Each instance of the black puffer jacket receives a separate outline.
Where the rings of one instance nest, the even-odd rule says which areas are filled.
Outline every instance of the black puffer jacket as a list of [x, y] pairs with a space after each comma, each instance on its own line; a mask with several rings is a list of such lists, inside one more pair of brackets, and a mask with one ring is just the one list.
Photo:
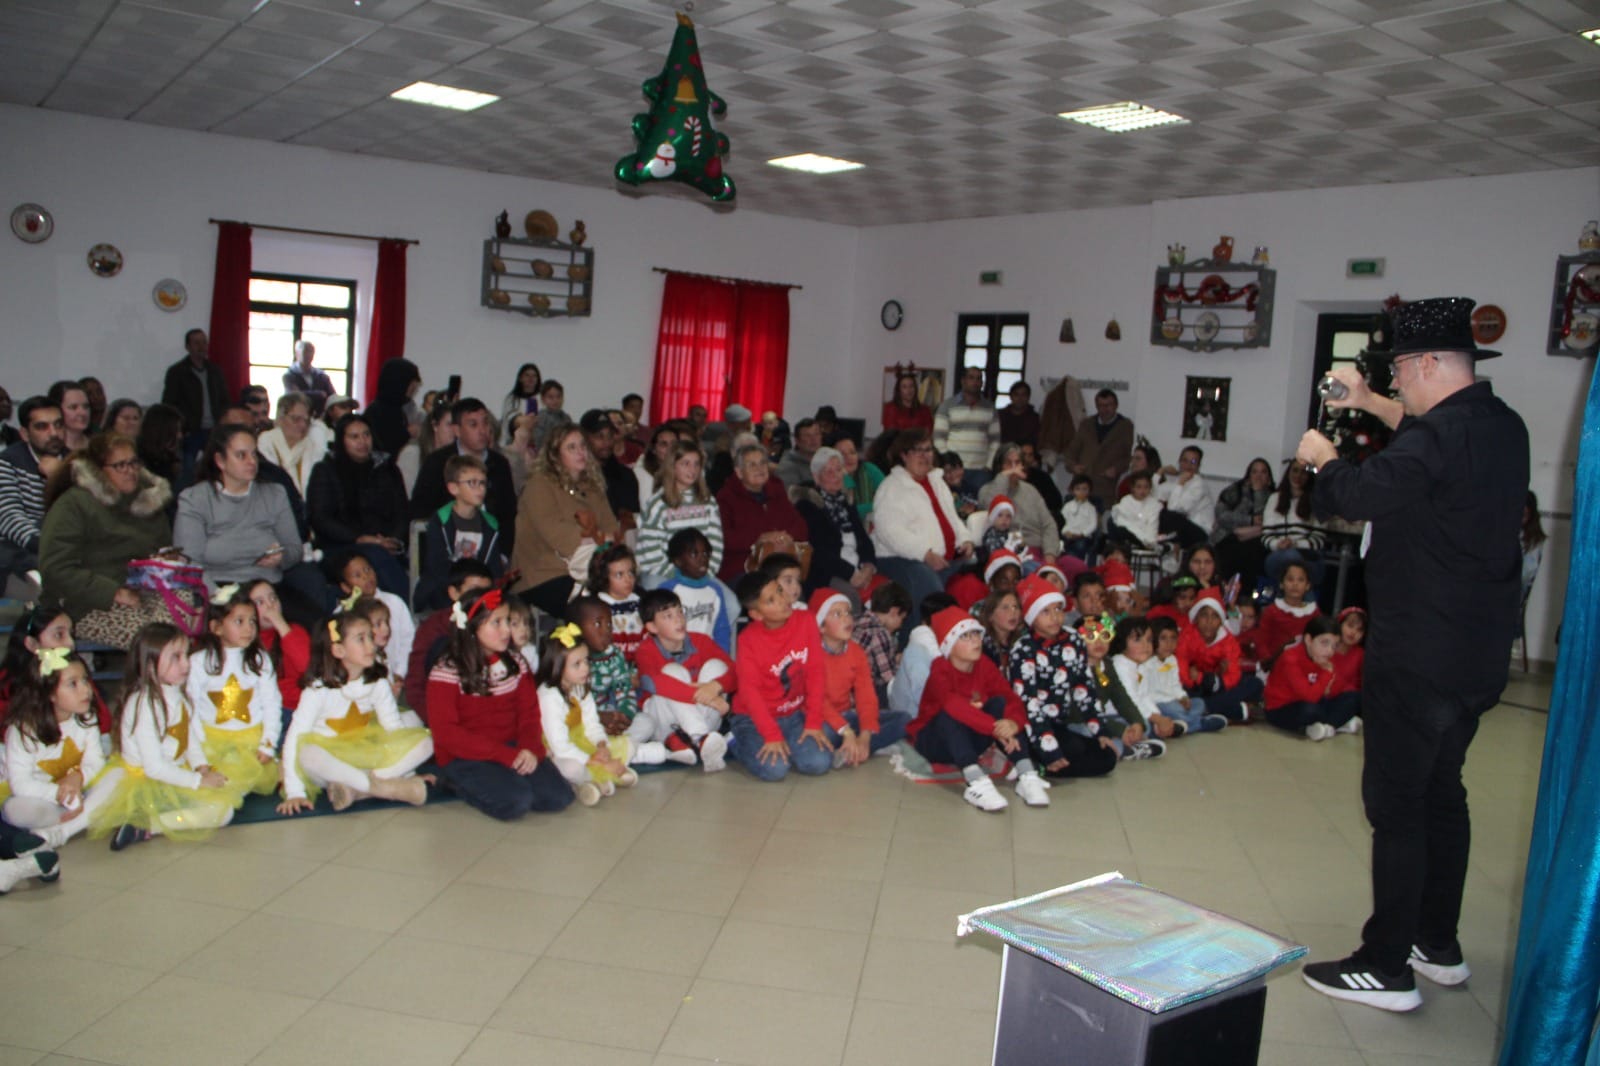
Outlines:
[[354, 544], [359, 536], [371, 534], [392, 537], [403, 544], [407, 543], [407, 500], [403, 481], [397, 468], [383, 455], [374, 452], [374, 458], [362, 464], [331, 455], [313, 467], [307, 490], [307, 508], [316, 544], [327, 553]]

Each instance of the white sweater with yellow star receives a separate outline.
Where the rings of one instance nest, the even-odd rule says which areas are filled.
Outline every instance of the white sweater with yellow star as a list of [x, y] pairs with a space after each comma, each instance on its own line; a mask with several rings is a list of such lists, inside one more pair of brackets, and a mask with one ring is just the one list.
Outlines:
[[14, 723], [5, 731], [5, 754], [6, 774], [13, 795], [55, 802], [61, 779], [73, 769], [80, 770], [84, 784], [94, 779], [105, 764], [97, 724], [92, 714], [84, 717], [75, 717], [62, 724], [60, 740], [50, 746], [23, 734]]
[[132, 695], [124, 706], [120, 726], [120, 754], [129, 766], [140, 770], [149, 778], [183, 788], [198, 789], [201, 784], [200, 766], [205, 765], [205, 757], [199, 741], [199, 726], [193, 723], [191, 709], [183, 689], [175, 685], [162, 685], [159, 699], [152, 699], [141, 691]]
[[286, 799], [305, 798], [305, 786], [297, 769], [300, 738], [311, 733], [331, 738], [356, 731], [374, 722], [388, 732], [404, 727], [392, 688], [387, 677], [374, 682], [355, 681], [338, 688], [331, 688], [318, 683], [305, 689], [295, 711], [283, 743], [284, 793]]
[[[262, 726], [262, 738], [257, 750], [267, 755], [275, 755], [282, 730], [282, 711], [281, 694], [270, 658], [263, 651], [260, 671], [251, 670], [246, 663], [243, 649], [221, 648], [221, 668], [214, 673], [206, 669], [214, 653], [202, 650], [192, 654], [186, 691], [197, 721], [214, 730], [241, 731]], [[196, 741], [203, 741], [204, 733], [197, 733]]]

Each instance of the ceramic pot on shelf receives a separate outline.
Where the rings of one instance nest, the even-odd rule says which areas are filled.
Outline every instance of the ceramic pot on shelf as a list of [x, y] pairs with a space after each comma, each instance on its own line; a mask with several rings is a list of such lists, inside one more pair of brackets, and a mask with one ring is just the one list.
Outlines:
[[1222, 235], [1212, 250], [1212, 260], [1217, 263], [1224, 263], [1231, 262], [1233, 253], [1234, 241], [1232, 236]]

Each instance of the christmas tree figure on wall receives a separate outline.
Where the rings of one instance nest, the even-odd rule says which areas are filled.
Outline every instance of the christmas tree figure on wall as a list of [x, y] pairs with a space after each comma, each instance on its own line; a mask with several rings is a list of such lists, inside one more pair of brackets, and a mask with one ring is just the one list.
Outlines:
[[727, 137], [714, 129], [711, 122], [726, 112], [726, 103], [706, 85], [693, 23], [685, 14], [677, 14], [678, 26], [661, 74], [642, 83], [642, 90], [652, 109], [633, 118], [632, 127], [638, 149], [617, 162], [614, 173], [618, 181], [637, 186], [653, 181], [677, 181], [689, 184], [721, 203], [735, 199], [735, 182], [725, 173], [723, 159], [730, 149]]

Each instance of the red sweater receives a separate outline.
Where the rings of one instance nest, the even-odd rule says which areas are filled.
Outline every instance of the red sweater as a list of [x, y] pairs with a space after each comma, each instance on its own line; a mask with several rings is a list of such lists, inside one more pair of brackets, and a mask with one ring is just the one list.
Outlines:
[[934, 661], [924, 688], [916, 717], [907, 727], [908, 738], [914, 739], [923, 727], [941, 712], [976, 731], [989, 736], [996, 721], [980, 709], [992, 697], [1003, 697], [1005, 701], [1004, 717], [1018, 725], [1026, 736], [1027, 719], [1023, 704], [995, 664], [986, 657], [980, 659], [969, 673], [961, 671], [942, 655]]
[[658, 639], [647, 632], [638, 647], [636, 660], [642, 690], [647, 695], [657, 695], [679, 702], [692, 704], [696, 702], [696, 685], [675, 679], [662, 672], [669, 663], [676, 662], [687, 670], [691, 677], [697, 676], [701, 667], [711, 660], [719, 660], [728, 665], [730, 671], [718, 679], [726, 695], [738, 688], [737, 674], [730, 659], [710, 637], [694, 633], [685, 633], [685, 649], [690, 654], [685, 658], [671, 658], [661, 646]]
[[773, 629], [754, 619], [738, 637], [738, 655], [735, 666], [738, 683], [732, 705], [733, 712], [749, 716], [766, 742], [783, 740], [776, 719], [803, 712], [807, 730], [820, 728], [827, 689], [826, 669], [818, 628], [810, 612], [796, 610], [783, 625]]
[[723, 558], [717, 577], [731, 586], [744, 574], [752, 546], [762, 533], [777, 531], [788, 533], [797, 544], [809, 540], [809, 531], [805, 521], [791, 502], [785, 484], [775, 476], [769, 479], [763, 491], [764, 501], [759, 501], [737, 477], [729, 478], [716, 495], [723, 528]]
[[1180, 679], [1187, 690], [1198, 685], [1190, 670], [1197, 670], [1204, 674], [1220, 673], [1225, 688], [1231, 688], [1240, 682], [1242, 654], [1237, 641], [1225, 627], [1219, 627], [1215, 641], [1207, 644], [1196, 627], [1192, 626], [1180, 634], [1176, 655], [1180, 669]]
[[823, 721], [841, 733], [847, 723], [843, 717], [844, 711], [856, 710], [861, 732], [875, 733], [879, 731], [879, 707], [869, 663], [862, 646], [849, 641], [842, 652], [832, 653], [825, 645], [823, 658], [826, 676], [826, 689], [823, 710]]
[[883, 405], [881, 419], [884, 430], [925, 429], [931, 433], [934, 423], [934, 409], [920, 403], [915, 407], [908, 409], [897, 403], [891, 401]]
[[1347, 691], [1359, 691], [1362, 687], [1362, 675], [1364, 663], [1364, 646], [1359, 645], [1344, 652], [1336, 652], [1333, 661], [1334, 667], [1339, 676], [1342, 687]]
[[449, 633], [452, 624], [448, 608], [433, 611], [418, 627], [414, 637], [403, 688], [407, 705], [425, 721], [429, 719], [427, 704], [431, 676], [428, 658], [431, 648]]
[[[301, 681], [310, 663], [310, 638], [305, 629], [297, 624], [291, 624], [289, 632], [283, 639], [276, 676], [282, 704], [287, 710], [297, 709], [301, 694]], [[261, 630], [259, 636], [261, 644], [270, 654], [279, 641], [279, 636], [276, 630], [269, 627]]]
[[427, 681], [427, 703], [430, 710], [429, 725], [434, 745], [434, 760], [441, 766], [460, 760], [495, 762], [510, 767], [521, 749], [531, 750], [539, 759], [546, 756], [540, 712], [533, 675], [525, 669], [515, 676], [507, 675], [491, 685], [487, 696], [467, 695], [462, 689], [454, 666], [442, 660], [432, 671]]
[[1146, 620], [1153, 620], [1159, 618], [1166, 618], [1171, 620], [1176, 624], [1180, 634], [1192, 625], [1188, 617], [1173, 604], [1162, 604], [1150, 608], [1145, 614]]
[[1281, 653], [1271, 670], [1265, 688], [1264, 704], [1270, 711], [1297, 702], [1315, 703], [1350, 690], [1342, 681], [1337, 666], [1323, 667], [1311, 658], [1305, 644], [1292, 645]]
[[1276, 601], [1260, 611], [1260, 619], [1256, 632], [1256, 646], [1258, 658], [1263, 661], [1272, 661], [1288, 646], [1301, 637], [1310, 618], [1318, 612], [1314, 604], [1308, 605], [1311, 609], [1301, 614], [1292, 613], [1279, 605], [1280, 601]]

